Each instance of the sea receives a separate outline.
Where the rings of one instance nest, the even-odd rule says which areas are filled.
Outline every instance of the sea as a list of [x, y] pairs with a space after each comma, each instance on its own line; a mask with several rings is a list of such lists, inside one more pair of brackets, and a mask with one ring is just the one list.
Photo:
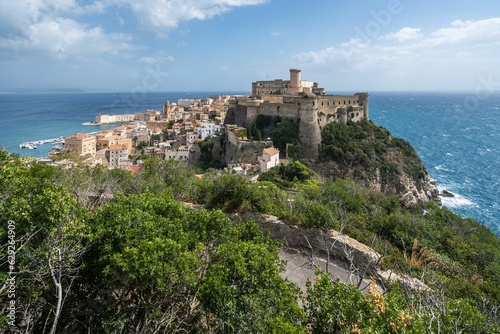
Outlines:
[[[466, 92], [371, 92], [369, 96], [369, 107], [370, 119], [389, 130], [393, 135], [407, 140], [415, 149], [440, 190], [446, 189], [456, 197], [443, 197], [443, 205], [461, 216], [474, 218], [500, 236], [500, 93], [496, 91], [476, 91]], [[175, 102], [179, 99], [195, 99], [218, 95], [247, 94], [243, 92], [212, 92], [124, 93], [116, 92], [82, 93], [0, 93], [0, 145], [12, 153], [39, 158], [46, 157], [53, 144], [37, 145], [37, 149], [19, 148], [20, 143], [68, 136], [76, 132], [90, 133], [115, 127], [117, 125], [95, 126], [81, 125], [92, 120], [99, 114], [123, 114], [141, 112], [150, 109], [161, 110], [166, 101]]]

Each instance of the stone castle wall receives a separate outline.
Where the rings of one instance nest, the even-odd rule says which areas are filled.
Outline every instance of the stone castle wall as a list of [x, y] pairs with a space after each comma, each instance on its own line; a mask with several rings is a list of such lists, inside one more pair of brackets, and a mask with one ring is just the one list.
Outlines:
[[224, 124], [235, 124], [242, 127], [251, 128], [259, 115], [278, 117], [299, 122], [299, 136], [300, 150], [305, 159], [314, 159], [318, 158], [318, 148], [321, 141], [321, 129], [328, 124], [334, 122], [345, 123], [349, 120], [357, 122], [368, 118], [368, 94], [360, 93], [349, 96], [339, 95], [317, 96], [310, 93], [299, 95], [265, 96], [258, 98], [242, 98], [231, 101]]

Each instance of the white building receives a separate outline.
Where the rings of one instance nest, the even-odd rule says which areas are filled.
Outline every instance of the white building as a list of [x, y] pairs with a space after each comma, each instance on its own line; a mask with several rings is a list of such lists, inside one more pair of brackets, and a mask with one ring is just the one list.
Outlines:
[[278, 148], [270, 147], [263, 150], [263, 154], [260, 160], [260, 168], [262, 172], [268, 171], [270, 169], [278, 165], [279, 163], [279, 152]]
[[195, 132], [199, 135], [202, 140], [209, 136], [212, 137], [215, 135], [215, 125], [214, 123], [210, 123], [202, 122], [204, 123], [199, 123], [195, 130]]
[[129, 165], [128, 153], [128, 149], [127, 145], [111, 145], [109, 148], [109, 168], [127, 168]]
[[179, 99], [177, 103], [178, 106], [184, 107], [188, 108], [195, 105], [195, 100], [193, 99]]

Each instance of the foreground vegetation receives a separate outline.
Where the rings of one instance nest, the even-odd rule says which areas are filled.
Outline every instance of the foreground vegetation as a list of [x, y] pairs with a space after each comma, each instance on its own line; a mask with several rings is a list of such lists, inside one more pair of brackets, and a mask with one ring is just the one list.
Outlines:
[[[472, 219], [465, 219], [433, 204], [424, 207], [402, 208], [397, 197], [377, 193], [348, 180], [318, 182], [311, 171], [298, 161], [263, 174], [263, 181], [253, 184], [238, 175], [209, 173], [201, 180], [177, 162], [152, 159], [146, 161], [143, 170], [133, 174], [121, 170], [81, 167], [63, 169], [37, 164], [27, 168], [17, 157], [0, 150], [0, 238], [3, 249], [0, 275], [2, 308], [1, 331], [12, 330], [9, 303], [15, 301], [15, 326], [27, 333], [349, 333], [499, 333], [500, 240], [487, 229]], [[352, 286], [346, 286], [321, 273], [308, 285], [307, 296], [302, 296], [298, 287], [280, 276], [284, 265], [278, 258], [279, 244], [272, 240], [251, 221], [234, 225], [223, 212], [252, 211], [275, 215], [290, 223], [311, 228], [339, 230], [373, 247], [384, 255], [381, 266], [421, 278], [431, 290], [416, 292], [389, 283], [382, 294], [372, 286], [366, 296]], [[9, 260], [16, 270], [14, 297], [10, 288]], [[15, 258], [7, 258], [8, 240], [15, 240]], [[202, 204], [207, 209], [193, 210], [180, 202]], [[14, 235], [8, 231], [9, 221], [15, 223]]]

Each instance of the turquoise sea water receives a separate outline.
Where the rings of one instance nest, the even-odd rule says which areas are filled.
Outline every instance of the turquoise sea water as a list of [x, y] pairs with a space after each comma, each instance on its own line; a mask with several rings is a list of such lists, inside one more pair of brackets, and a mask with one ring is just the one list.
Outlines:
[[[432, 177], [436, 179], [439, 188], [451, 191], [457, 197], [444, 199], [444, 204], [458, 214], [476, 219], [500, 235], [500, 148], [500, 94], [487, 94], [477, 95], [473, 92], [445, 93], [374, 92], [370, 94], [370, 118], [376, 123], [386, 128], [396, 136], [404, 138], [413, 145]], [[143, 95], [120, 93], [11, 94], [0, 94], [0, 145], [5, 147], [11, 152], [25, 156], [42, 157], [47, 155], [50, 145], [39, 145], [36, 150], [19, 149], [20, 142], [46, 139], [69, 135], [78, 132], [91, 132], [113, 127], [83, 126], [82, 122], [91, 121], [99, 114], [118, 114], [142, 112], [148, 109], [161, 109], [167, 99], [174, 103], [180, 98], [199, 98], [222, 94], [231, 94], [235, 92], [201, 92], [197, 93], [150, 93]]]

